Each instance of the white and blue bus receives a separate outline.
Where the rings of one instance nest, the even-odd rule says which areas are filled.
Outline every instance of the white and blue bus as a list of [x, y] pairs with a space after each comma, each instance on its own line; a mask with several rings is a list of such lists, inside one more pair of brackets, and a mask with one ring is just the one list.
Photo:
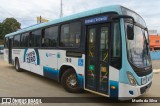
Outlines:
[[132, 98], [137, 97], [147, 92], [151, 85], [153, 73], [152, 72], [151, 58], [150, 58], [148, 34], [147, 30], [146, 25], [142, 17], [133, 11], [126, 8], [122, 6], [117, 5], [113, 6], [103, 7], [57, 19], [49, 22], [43, 23], [19, 30], [15, 32], [5, 35], [5, 46], [4, 59], [10, 63], [14, 65], [16, 70], [19, 71], [22, 69], [53, 79], [59, 81], [68, 92], [78, 92], [84, 89], [85, 90], [104, 96], [109, 97], [115, 97], [121, 99], [121, 97], [128, 97]]
[[0, 54], [3, 54], [4, 52], [4, 45], [0, 45]]

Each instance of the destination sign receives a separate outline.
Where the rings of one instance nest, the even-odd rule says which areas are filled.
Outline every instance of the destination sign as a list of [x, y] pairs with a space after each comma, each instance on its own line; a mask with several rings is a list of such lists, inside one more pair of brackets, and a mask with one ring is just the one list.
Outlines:
[[105, 22], [109, 19], [108, 18], [107, 16], [101, 16], [97, 17], [91, 18], [85, 20], [85, 24], [93, 24], [98, 23]]

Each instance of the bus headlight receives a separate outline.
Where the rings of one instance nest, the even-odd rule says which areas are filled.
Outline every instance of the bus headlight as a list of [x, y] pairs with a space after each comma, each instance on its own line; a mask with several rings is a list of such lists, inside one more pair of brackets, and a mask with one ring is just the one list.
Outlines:
[[143, 76], [145, 77], [142, 77], [141, 81], [142, 85], [143, 85], [147, 83], [147, 77]]
[[135, 79], [130, 72], [127, 72], [128, 77], [129, 81], [132, 86], [135, 86], [137, 83]]

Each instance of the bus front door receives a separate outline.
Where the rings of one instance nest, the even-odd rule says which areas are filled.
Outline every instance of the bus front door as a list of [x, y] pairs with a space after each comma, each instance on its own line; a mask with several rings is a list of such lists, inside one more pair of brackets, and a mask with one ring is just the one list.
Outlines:
[[9, 48], [8, 53], [8, 59], [10, 64], [12, 64], [12, 48], [13, 42], [12, 44], [13, 40], [12, 38], [10, 39], [9, 40], [9, 45], [8, 50]]
[[109, 38], [109, 34], [110, 32], [109, 27], [110, 29], [109, 24], [101, 24], [97, 25], [92, 25], [87, 27], [87, 59], [86, 64], [85, 81], [85, 89], [93, 92], [98, 93], [105, 95], [108, 95], [108, 91], [109, 69], [109, 58], [108, 60], [109, 54], [109, 42], [108, 44]]

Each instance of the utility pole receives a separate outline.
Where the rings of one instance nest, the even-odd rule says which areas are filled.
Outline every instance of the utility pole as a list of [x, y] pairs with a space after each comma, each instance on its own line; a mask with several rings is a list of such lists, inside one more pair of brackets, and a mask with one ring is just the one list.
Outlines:
[[40, 15], [40, 23], [42, 23], [42, 20], [41, 22], [42, 18]]
[[63, 17], [63, 7], [62, 0], [61, 0], [60, 7], [60, 17]]

